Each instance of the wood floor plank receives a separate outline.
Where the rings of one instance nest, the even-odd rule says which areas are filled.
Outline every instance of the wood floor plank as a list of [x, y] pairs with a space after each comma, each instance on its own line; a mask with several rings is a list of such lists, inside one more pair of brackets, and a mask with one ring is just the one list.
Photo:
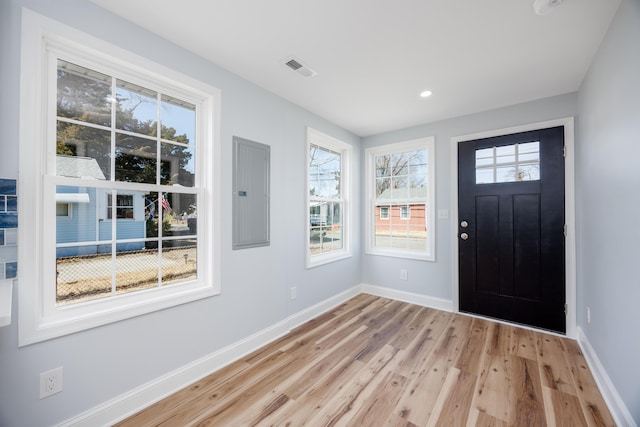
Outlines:
[[473, 403], [480, 411], [500, 420], [508, 421], [509, 415], [509, 405], [504, 403], [509, 402], [512, 391], [512, 357], [509, 353], [510, 338], [510, 326], [498, 323], [492, 323], [487, 330], [487, 340], [484, 350], [485, 356], [480, 366], [476, 393]]
[[547, 401], [551, 403], [546, 411], [547, 415], [547, 421], [552, 418], [556, 426], [586, 426], [587, 423], [580, 405], [579, 399], [575, 396], [549, 387], [544, 387], [542, 392], [548, 395]]
[[570, 340], [563, 340], [562, 343], [566, 351], [565, 354], [566, 360], [573, 377], [575, 386], [580, 392], [576, 394], [581, 403], [588, 425], [597, 427], [608, 426], [615, 426], [615, 422], [607, 408], [603, 398], [598, 389], [594, 379], [589, 370], [587, 363], [581, 350], [577, 342]]
[[542, 380], [542, 385], [569, 394], [576, 395], [576, 390], [572, 378], [571, 371], [567, 365], [564, 353], [565, 351], [560, 338], [552, 335], [540, 335], [536, 342], [538, 353], [538, 359], [540, 371], [540, 375]]
[[576, 342], [553, 335], [464, 315], [449, 313], [374, 296], [361, 294], [294, 329], [284, 336], [117, 424], [121, 426], [366, 426], [423, 427], [427, 425], [480, 427], [497, 426], [611, 426], [615, 424]]
[[425, 425], [432, 415], [432, 411], [440, 394], [448, 374], [448, 370], [453, 366], [462, 348], [461, 343], [465, 342], [471, 320], [470, 317], [452, 317], [444, 332], [440, 336], [437, 344], [418, 372], [412, 379], [400, 402], [401, 407], [400, 411], [405, 414], [408, 421], [418, 425]]
[[513, 395], [509, 400], [516, 403], [509, 405], [509, 415], [508, 417], [509, 425], [520, 426], [537, 426], [542, 427], [546, 426], [546, 421], [544, 409], [544, 402], [537, 361], [522, 357], [514, 356], [512, 359], [512, 371]]

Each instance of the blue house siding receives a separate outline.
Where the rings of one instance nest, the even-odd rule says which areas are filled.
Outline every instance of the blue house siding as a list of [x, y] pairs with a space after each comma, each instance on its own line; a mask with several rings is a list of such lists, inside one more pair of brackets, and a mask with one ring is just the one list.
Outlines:
[[56, 243], [63, 243], [96, 241], [96, 189], [84, 189], [69, 187], [58, 187], [57, 194], [78, 194], [85, 193], [89, 195], [90, 203], [69, 203], [69, 207], [70, 217], [56, 217]]
[[[69, 203], [69, 216], [56, 217], [56, 243], [79, 243], [79, 245], [70, 247], [60, 247], [56, 249], [57, 257], [87, 255], [112, 252], [110, 243], [102, 245], [82, 245], [83, 242], [106, 241], [111, 240], [112, 220], [104, 219], [106, 212], [106, 193], [102, 190], [91, 188], [69, 187], [58, 186], [56, 194], [88, 194], [89, 203]], [[141, 214], [137, 213], [134, 219], [116, 220], [116, 239], [120, 240], [129, 239], [145, 239], [146, 225], [144, 219], [143, 204], [135, 210], [142, 210]], [[145, 245], [144, 241], [118, 244], [117, 250], [129, 251], [143, 249]]]
[[[116, 221], [116, 240], [135, 239], [141, 239], [145, 237], [146, 229], [146, 225], [144, 220], [131, 220], [125, 219]], [[106, 220], [99, 223], [99, 234], [100, 240], [110, 240], [112, 231], [112, 220]], [[118, 243], [117, 247], [118, 251], [127, 251], [144, 249], [145, 244], [144, 240], [139, 242], [125, 243]], [[111, 249], [110, 245], [105, 252], [110, 252]], [[103, 253], [103, 250], [98, 251]]]

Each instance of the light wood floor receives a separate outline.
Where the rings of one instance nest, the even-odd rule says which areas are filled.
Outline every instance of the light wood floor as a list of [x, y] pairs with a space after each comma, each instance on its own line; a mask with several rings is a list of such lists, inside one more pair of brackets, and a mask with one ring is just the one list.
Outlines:
[[125, 426], [379, 426], [610, 426], [615, 424], [598, 390], [577, 343], [571, 340], [484, 320], [362, 294], [294, 330], [290, 334], [157, 403], [119, 424]]

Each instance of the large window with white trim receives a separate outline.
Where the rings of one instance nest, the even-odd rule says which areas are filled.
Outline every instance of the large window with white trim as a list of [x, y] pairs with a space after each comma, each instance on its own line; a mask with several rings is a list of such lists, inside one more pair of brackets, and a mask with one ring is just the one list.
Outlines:
[[367, 215], [366, 252], [370, 254], [429, 260], [435, 259], [434, 217], [434, 137], [428, 137], [419, 139], [370, 148], [366, 150], [367, 195], [369, 210]]
[[[218, 256], [215, 247], [213, 199], [218, 197], [213, 185], [216, 145], [214, 122], [219, 113], [214, 109], [219, 95], [216, 89], [159, 66], [140, 65], [146, 61], [124, 52], [128, 59], [122, 59], [117, 48], [98, 51], [34, 29], [41, 37], [23, 43], [37, 45], [41, 58], [33, 58], [30, 49], [22, 63], [36, 66], [26, 73], [28, 84], [36, 86], [36, 96], [24, 98], [36, 108], [22, 110], [21, 161], [28, 151], [47, 154], [38, 159], [30, 158], [33, 167], [24, 190], [41, 196], [33, 201], [35, 214], [26, 213], [22, 224], [38, 221], [35, 231], [25, 231], [25, 246], [40, 248], [32, 274], [33, 281], [21, 282], [36, 288], [21, 295], [21, 307], [33, 312], [35, 321], [21, 329], [21, 344], [37, 341], [219, 293], [215, 261], [211, 267], [209, 260]], [[32, 132], [23, 128], [27, 122], [44, 124]], [[67, 206], [68, 215], [62, 215], [61, 206]]]
[[307, 268], [312, 267], [351, 256], [350, 241], [349, 217], [350, 213], [348, 180], [351, 146], [313, 129], [309, 128], [307, 134], [307, 232]]

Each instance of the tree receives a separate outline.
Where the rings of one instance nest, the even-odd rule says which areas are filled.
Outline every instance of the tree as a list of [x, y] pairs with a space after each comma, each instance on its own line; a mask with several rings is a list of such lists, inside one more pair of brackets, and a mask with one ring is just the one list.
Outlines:
[[[96, 159], [106, 178], [111, 179], [111, 132], [91, 125], [110, 127], [114, 114], [116, 119], [116, 128], [128, 133], [116, 132], [115, 151], [115, 179], [119, 181], [152, 183], [156, 183], [156, 169], [158, 165], [157, 140], [144, 138], [140, 136], [157, 136], [158, 128], [156, 119], [141, 120], [135, 116], [136, 110], [143, 107], [151, 98], [135, 91], [118, 88], [116, 98], [113, 103], [111, 78], [91, 70], [61, 61], [57, 75], [57, 113], [59, 117], [73, 120], [74, 122], [59, 120], [57, 126], [57, 138], [56, 153], [62, 155], [89, 157]], [[194, 175], [188, 168], [192, 153], [186, 133], [178, 135], [176, 128], [160, 125], [161, 137], [184, 145], [162, 142], [160, 149], [160, 184], [192, 186], [194, 182]], [[135, 137], [129, 133], [141, 135]], [[88, 125], [76, 123], [82, 122]]]
[[426, 186], [427, 171], [426, 150], [417, 150], [413, 151], [378, 156], [375, 158], [376, 194], [377, 198], [387, 190], [392, 189], [420, 188]]

